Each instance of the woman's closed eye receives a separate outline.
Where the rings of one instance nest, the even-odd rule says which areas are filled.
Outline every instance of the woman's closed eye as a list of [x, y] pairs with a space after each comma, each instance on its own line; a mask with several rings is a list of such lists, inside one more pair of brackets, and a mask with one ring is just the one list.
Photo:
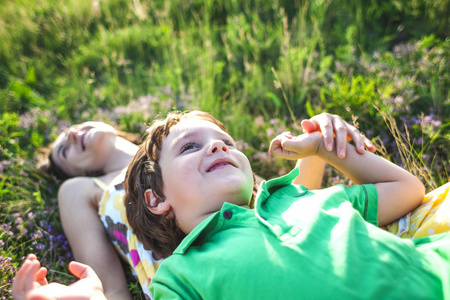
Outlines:
[[67, 152], [68, 146], [64, 146], [66, 147], [63, 147], [62, 152], [62, 156], [65, 158], [67, 158], [66, 154]]
[[60, 157], [63, 157], [61, 158], [65, 159], [67, 158], [66, 154], [67, 152], [68, 146], [60, 146], [58, 152]]

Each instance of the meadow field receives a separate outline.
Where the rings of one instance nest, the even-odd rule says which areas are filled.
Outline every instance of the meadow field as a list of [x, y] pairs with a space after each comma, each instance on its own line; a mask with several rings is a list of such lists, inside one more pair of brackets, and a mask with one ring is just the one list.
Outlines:
[[[251, 0], [247, 1], [191, 0], [65, 0], [0, 0], [0, 299], [11, 299], [11, 280], [25, 255], [34, 252], [49, 270], [49, 280], [70, 283], [75, 278], [67, 274], [67, 264], [73, 257], [61, 227], [56, 196], [59, 183], [39, 170], [51, 143], [60, 132], [72, 124], [90, 120], [106, 121], [121, 130], [142, 135], [153, 118], [173, 110], [206, 110], [224, 122], [244, 153], [249, 157], [254, 171], [266, 179], [288, 172], [294, 163], [274, 159], [266, 152], [270, 139], [287, 129], [300, 133], [300, 121], [322, 112], [337, 114], [354, 124], [378, 145], [379, 154], [418, 175], [430, 190], [449, 181], [450, 115], [450, 50], [449, 25], [450, 5], [448, 0], [402, 0], [380, 1], [342, 0]], [[339, 172], [326, 168], [325, 184], [350, 183]], [[142, 297], [137, 282], [129, 275], [131, 288], [137, 300]]]

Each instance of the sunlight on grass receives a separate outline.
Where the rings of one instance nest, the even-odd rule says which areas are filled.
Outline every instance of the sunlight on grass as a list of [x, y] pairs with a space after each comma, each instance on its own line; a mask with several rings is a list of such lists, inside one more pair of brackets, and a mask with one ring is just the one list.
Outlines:
[[[73, 258], [60, 223], [56, 195], [60, 183], [40, 172], [37, 167], [44, 157], [43, 152], [62, 130], [71, 124], [93, 119], [102, 120], [140, 138], [152, 119], [173, 109], [184, 110], [201, 109], [210, 112], [224, 122], [242, 150], [249, 158], [255, 172], [265, 178], [271, 178], [288, 172], [294, 163], [275, 159], [267, 153], [269, 142], [277, 134], [290, 129], [295, 134], [301, 133], [300, 120], [325, 111], [342, 116], [344, 120], [358, 122], [358, 128], [379, 145], [379, 153], [415, 174], [431, 189], [448, 181], [450, 137], [449, 60], [450, 43], [447, 28], [446, 1], [439, 1], [430, 6], [427, 1], [365, 1], [349, 0], [301, 1], [185, 1], [73, 0], [62, 2], [48, 0], [3, 1], [0, 13], [0, 205], [0, 299], [10, 299], [11, 281], [23, 257], [29, 253], [36, 253], [50, 270], [50, 278], [65, 283], [74, 280], [67, 272], [67, 264]], [[325, 184], [350, 183], [341, 174], [327, 168]], [[129, 272], [130, 288], [136, 298], [143, 297]]]

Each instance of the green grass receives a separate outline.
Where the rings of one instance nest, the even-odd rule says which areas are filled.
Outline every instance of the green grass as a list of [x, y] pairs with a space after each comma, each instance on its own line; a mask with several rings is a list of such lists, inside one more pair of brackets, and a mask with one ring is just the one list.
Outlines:
[[[417, 174], [430, 190], [448, 181], [450, 137], [449, 66], [450, 46], [448, 17], [449, 1], [404, 0], [383, 2], [348, 0], [302, 1], [212, 1], [138, 1], [113, 0], [91, 1], [2, 1], [0, 13], [0, 216], [2, 227], [0, 234], [0, 298], [10, 298], [11, 280], [23, 257], [30, 252], [36, 253], [51, 270], [50, 279], [70, 282], [73, 278], [64, 274], [71, 256], [69, 246], [63, 235], [57, 209], [56, 195], [58, 184], [35, 169], [43, 151], [67, 124], [95, 119], [118, 125], [125, 131], [143, 133], [147, 124], [156, 116], [170, 110], [201, 109], [212, 113], [224, 122], [250, 159], [254, 170], [263, 177], [270, 178], [288, 171], [293, 164], [271, 158], [267, 153], [267, 146], [273, 136], [289, 128], [298, 133], [300, 120], [324, 111], [340, 115], [347, 120], [354, 120], [362, 131], [384, 147], [383, 155]], [[326, 184], [346, 182], [342, 175], [327, 169]], [[130, 282], [137, 298], [140, 294], [135, 282]]]

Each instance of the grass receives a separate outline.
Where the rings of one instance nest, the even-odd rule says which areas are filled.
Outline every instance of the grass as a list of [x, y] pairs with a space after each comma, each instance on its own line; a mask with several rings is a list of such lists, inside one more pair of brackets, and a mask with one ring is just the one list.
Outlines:
[[[224, 122], [250, 159], [254, 170], [263, 177], [270, 178], [289, 171], [293, 164], [274, 159], [267, 154], [267, 146], [273, 136], [289, 128], [298, 133], [300, 120], [324, 111], [340, 115], [347, 120], [354, 120], [360, 129], [380, 145], [381, 154], [419, 176], [430, 190], [448, 181], [450, 124], [449, 75], [448, 1], [403, 0], [378, 3], [352, 0], [298, 1], [185, 1], [127, 1], [123, 0], [89, 1], [20, 0], [3, 2], [0, 12], [0, 218], [0, 299], [10, 299], [11, 280], [26, 253], [36, 253], [51, 270], [50, 279], [67, 283], [74, 279], [67, 275], [67, 263], [72, 259], [70, 249], [61, 229], [56, 198], [58, 183], [36, 170], [41, 154], [62, 129], [73, 123], [94, 119], [106, 121], [126, 131], [141, 134], [154, 117], [170, 110], [201, 109], [212, 113]], [[347, 183], [345, 177], [327, 168], [326, 184]], [[131, 281], [136, 298], [140, 297], [139, 288]]]

